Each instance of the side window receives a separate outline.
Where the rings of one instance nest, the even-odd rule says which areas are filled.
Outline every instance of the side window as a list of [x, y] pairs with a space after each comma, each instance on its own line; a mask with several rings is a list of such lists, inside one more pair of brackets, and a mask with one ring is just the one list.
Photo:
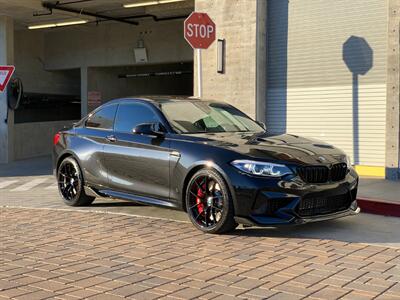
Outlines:
[[144, 104], [138, 103], [123, 103], [125, 104], [120, 104], [118, 110], [115, 123], [115, 131], [121, 132], [132, 133], [132, 131], [137, 125], [145, 123], [151, 123], [160, 122], [160, 121], [157, 115], [151, 108]]
[[117, 108], [116, 104], [112, 105], [110, 105], [106, 106], [95, 113], [88, 118], [85, 124], [86, 127], [96, 128], [103, 129], [111, 130], [113, 127], [113, 125]]

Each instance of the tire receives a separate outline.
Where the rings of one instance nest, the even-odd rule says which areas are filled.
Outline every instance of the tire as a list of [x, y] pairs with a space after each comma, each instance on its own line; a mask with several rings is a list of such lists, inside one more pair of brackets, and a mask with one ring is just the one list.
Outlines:
[[198, 229], [206, 233], [219, 234], [226, 233], [234, 230], [238, 225], [234, 219], [234, 210], [232, 198], [227, 185], [225, 181], [219, 173], [211, 169], [201, 169], [193, 175], [187, 186], [185, 198], [187, 211], [189, 217], [194, 226]]
[[76, 160], [72, 157], [66, 157], [61, 163], [57, 171], [58, 189], [59, 193], [65, 204], [72, 206], [87, 206], [91, 204], [96, 198], [85, 194], [84, 187], [84, 182], [81, 170]]

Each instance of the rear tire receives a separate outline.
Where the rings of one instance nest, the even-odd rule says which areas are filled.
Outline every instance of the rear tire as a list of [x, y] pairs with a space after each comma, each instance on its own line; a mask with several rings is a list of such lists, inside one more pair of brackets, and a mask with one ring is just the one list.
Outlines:
[[201, 169], [193, 175], [188, 184], [185, 197], [187, 212], [191, 221], [196, 228], [206, 233], [220, 234], [232, 231], [238, 226], [234, 219], [234, 210], [232, 198], [227, 185], [225, 181], [219, 173], [211, 169]]
[[66, 157], [61, 163], [57, 171], [58, 187], [59, 193], [65, 204], [72, 206], [87, 206], [91, 204], [96, 198], [85, 194], [84, 187], [84, 183], [82, 173], [78, 163], [73, 157]]

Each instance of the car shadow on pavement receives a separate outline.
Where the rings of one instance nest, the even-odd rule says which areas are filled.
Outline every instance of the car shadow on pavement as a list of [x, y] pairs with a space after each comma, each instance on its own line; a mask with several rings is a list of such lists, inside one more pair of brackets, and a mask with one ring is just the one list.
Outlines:
[[134, 206], [144, 206], [143, 204], [132, 202], [108, 202], [106, 203], [94, 203], [89, 206], [94, 207], [117, 207]]
[[400, 227], [400, 218], [387, 217], [369, 214], [361, 214], [356, 216], [339, 219], [310, 223], [299, 225], [290, 225], [279, 227], [271, 227], [267, 228], [253, 227], [235, 230], [231, 235], [254, 237], [296, 238], [333, 240], [345, 242], [349, 242], [373, 244], [389, 246], [400, 247], [400, 232], [392, 229]]

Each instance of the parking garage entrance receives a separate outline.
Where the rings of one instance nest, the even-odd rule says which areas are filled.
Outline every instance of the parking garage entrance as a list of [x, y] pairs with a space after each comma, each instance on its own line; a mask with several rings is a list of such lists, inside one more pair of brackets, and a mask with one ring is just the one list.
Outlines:
[[88, 69], [88, 111], [94, 110], [97, 106], [112, 99], [138, 95], [184, 95], [189, 96], [193, 95], [193, 62], [180, 63], [160, 64], [150, 65], [115, 67], [96, 67]]
[[[172, 1], [149, 5], [147, 1], [127, 0], [106, 1], [98, 0], [72, 1], [27, 1], [22, 2], [12, 1], [1, 3], [1, 10], [8, 15], [0, 24], [6, 32], [6, 49], [10, 54], [3, 64], [15, 65], [14, 79], [17, 78], [22, 82], [23, 90], [18, 106], [8, 108], [7, 122], [0, 131], [8, 133], [4, 148], [11, 154], [0, 159], [4, 162], [51, 154], [52, 137], [56, 131], [68, 126], [100, 105], [114, 98], [142, 95], [193, 95], [193, 51], [183, 38], [183, 21], [194, 9], [194, 2], [190, 0]], [[6, 101], [2, 99], [2, 107], [6, 107]], [[24, 147], [29, 140], [30, 148]], [[12, 93], [8, 93], [7, 98], [11, 97]]]

